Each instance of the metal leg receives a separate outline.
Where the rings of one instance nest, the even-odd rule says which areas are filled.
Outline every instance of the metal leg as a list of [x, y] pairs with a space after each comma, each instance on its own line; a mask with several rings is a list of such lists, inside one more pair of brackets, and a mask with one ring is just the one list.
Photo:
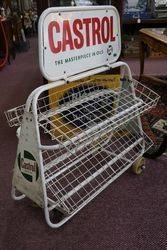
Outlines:
[[11, 195], [13, 199], [17, 201], [22, 199], [26, 197], [24, 194], [18, 195], [16, 195], [16, 188], [13, 186], [12, 185]]
[[75, 212], [72, 214], [68, 216], [67, 216], [61, 220], [61, 221], [57, 223], [53, 223], [51, 222], [50, 213], [48, 207], [45, 207], [44, 211], [45, 213], [45, 218], [48, 225], [49, 226], [52, 228], [58, 228], [62, 226], [64, 224], [71, 218], [75, 215], [76, 212]]

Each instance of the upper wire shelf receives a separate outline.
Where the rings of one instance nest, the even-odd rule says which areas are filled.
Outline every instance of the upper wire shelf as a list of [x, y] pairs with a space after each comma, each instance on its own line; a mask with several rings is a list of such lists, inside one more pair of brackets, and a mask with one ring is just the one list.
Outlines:
[[[158, 103], [159, 96], [151, 90], [134, 79], [133, 82], [128, 82], [129, 86], [121, 89], [118, 85], [107, 86], [101, 83], [88, 81], [71, 88], [70, 84], [64, 85], [63, 91], [59, 88], [55, 88], [50, 91], [45, 92], [42, 97], [39, 98], [37, 107], [39, 127], [43, 130], [45, 134], [49, 134], [55, 142], [61, 145], [67, 146], [71, 145], [73, 147], [78, 143], [87, 143], [92, 136], [96, 136], [99, 133], [105, 133], [112, 128], [113, 130], [142, 113], [146, 111]], [[19, 126], [21, 123], [25, 105], [6, 111], [6, 115], [9, 125], [10, 126]], [[122, 84], [124, 84], [123, 80]]]

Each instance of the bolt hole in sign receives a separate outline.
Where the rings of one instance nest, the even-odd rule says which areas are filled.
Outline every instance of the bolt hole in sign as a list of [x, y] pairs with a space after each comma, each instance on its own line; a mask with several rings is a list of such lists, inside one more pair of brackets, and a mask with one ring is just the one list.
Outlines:
[[91, 6], [87, 7], [74, 7], [54, 8], [50, 8], [44, 11], [41, 16], [39, 22], [39, 59], [41, 71], [44, 77], [50, 81], [53, 81], [61, 79], [66, 79], [71, 76], [115, 62], [119, 57], [121, 51], [120, 22], [119, 15], [116, 9], [112, 6]]

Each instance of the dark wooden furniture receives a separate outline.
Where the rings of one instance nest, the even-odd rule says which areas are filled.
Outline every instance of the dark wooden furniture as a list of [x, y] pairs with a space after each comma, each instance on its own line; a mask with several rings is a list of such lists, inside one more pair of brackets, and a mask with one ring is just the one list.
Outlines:
[[[137, 19], [132, 18], [134, 19], [128, 19], [130, 20], [124, 19], [122, 21], [122, 32], [123, 34], [122, 39], [123, 37], [122, 41], [127, 43], [128, 41], [127, 42], [127, 37], [129, 37], [128, 39], [130, 39], [134, 40], [134, 46], [132, 46], [133, 49], [138, 47], [138, 52], [139, 50], [138, 43], [138, 39], [137, 39], [139, 31], [140, 30], [144, 28], [160, 28], [167, 27], [167, 18], [159, 18], [141, 19]], [[128, 57], [136, 57], [137, 59], [138, 55], [137, 50], [136, 51], [136, 55], [133, 55], [133, 53], [129, 55], [126, 56]], [[125, 53], [126, 54], [127, 54], [125, 50], [127, 49], [124, 49], [123, 50], [123, 57]], [[123, 48], [124, 48], [124, 44], [123, 43]]]
[[[2, 22], [5, 32], [8, 44], [8, 48], [9, 52], [8, 57], [8, 61], [10, 64], [10, 57], [12, 56], [13, 59], [15, 59], [15, 52], [13, 44], [13, 35], [12, 20], [10, 19], [5, 19], [3, 20], [2, 21]], [[3, 44], [4, 40], [2, 37], [2, 34], [0, 34], [0, 40], [2, 41], [1, 48], [1, 49], [5, 49], [4, 48], [5, 45]]]
[[[144, 65], [147, 49], [149, 47], [153, 49], [155, 51], [161, 52], [167, 55], [167, 29], [165, 28], [144, 28], [146, 29], [142, 29], [139, 31], [140, 41], [140, 80], [142, 80], [142, 79], [146, 82], [150, 81], [154, 84], [162, 85], [163, 84], [167, 85], [167, 81], [160, 79], [157, 78], [153, 76], [150, 76], [144, 75]], [[166, 73], [165, 71], [164, 74]]]

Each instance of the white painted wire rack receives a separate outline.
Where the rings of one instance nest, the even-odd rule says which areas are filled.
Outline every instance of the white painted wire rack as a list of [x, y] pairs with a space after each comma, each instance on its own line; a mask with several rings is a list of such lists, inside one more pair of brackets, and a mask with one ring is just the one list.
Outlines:
[[[157, 104], [159, 96], [154, 92], [135, 80], [131, 81], [125, 78], [121, 80], [119, 85], [114, 83], [108, 84], [99, 82], [100, 84], [94, 80], [82, 81], [78, 84], [71, 83], [41, 91], [39, 95], [32, 96], [32, 101], [30, 103], [29, 112], [35, 117], [36, 123], [36, 128], [39, 132], [40, 141], [39, 150], [41, 150], [42, 163], [40, 167], [43, 172], [47, 199], [51, 205], [49, 209], [58, 208], [68, 216], [72, 215], [84, 206], [134, 163], [152, 144], [152, 141], [143, 133], [139, 117], [142, 113], [148, 110]], [[10, 126], [17, 126], [22, 124], [22, 116], [24, 112], [24, 105], [8, 111], [7, 110], [6, 116]], [[36, 102], [33, 101], [36, 97]]]

